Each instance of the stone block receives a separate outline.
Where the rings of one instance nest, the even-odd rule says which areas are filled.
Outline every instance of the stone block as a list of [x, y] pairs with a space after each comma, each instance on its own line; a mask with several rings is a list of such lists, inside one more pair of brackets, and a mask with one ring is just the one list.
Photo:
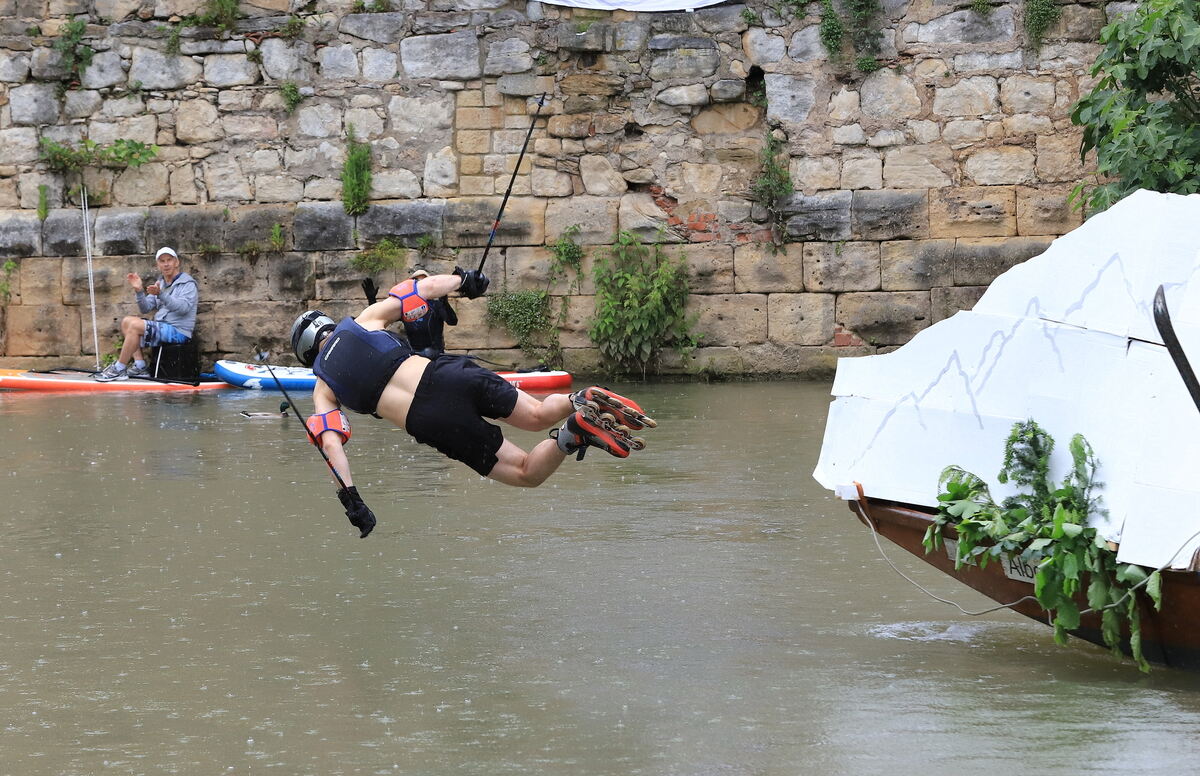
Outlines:
[[1010, 186], [950, 188], [930, 192], [930, 237], [967, 237], [1012, 236], [1016, 234], [1016, 215], [1015, 188]]
[[324, 78], [330, 80], [355, 79], [359, 77], [359, 65], [356, 51], [353, 46], [347, 44], [326, 46], [320, 49], [317, 53], [320, 75]]
[[39, 142], [37, 130], [32, 127], [14, 127], [0, 130], [0, 164], [7, 165], [27, 164], [37, 161], [39, 154]]
[[1038, 78], [1022, 75], [1013, 75], [1003, 80], [1000, 87], [1000, 103], [1007, 113], [1026, 113], [1045, 114], [1051, 112], [1055, 102], [1055, 80]]
[[790, 178], [798, 190], [806, 194], [812, 194], [822, 190], [837, 189], [841, 187], [840, 169], [838, 159], [831, 156], [812, 157], [806, 156], [790, 159]]
[[28, 52], [10, 51], [0, 51], [0, 82], [11, 83], [23, 83], [29, 75], [31, 57]]
[[838, 358], [872, 355], [876, 353], [876, 348], [867, 346], [847, 347], [783, 345], [778, 343], [771, 342], [763, 344], [740, 348], [740, 354], [747, 373], [758, 375], [787, 375], [806, 379], [827, 381], [833, 378]]
[[618, 212], [618, 221], [620, 230], [636, 234], [644, 241], [680, 242], [681, 238], [669, 225], [670, 216], [658, 205], [650, 194], [645, 192], [633, 192], [622, 195]]
[[169, 195], [169, 171], [165, 164], [152, 163], [125, 169], [119, 172], [114, 180], [111, 192], [114, 203], [120, 206], [150, 206], [166, 202]]
[[932, 111], [935, 115], [955, 118], [997, 113], [999, 109], [999, 92], [996, 78], [992, 76], [970, 76], [949, 87], [936, 88]]
[[240, 252], [248, 245], [254, 243], [264, 252], [271, 251], [271, 233], [277, 223], [284, 238], [284, 249], [290, 249], [293, 218], [293, 207], [285, 205], [248, 205], [231, 209], [229, 218], [224, 225], [224, 233], [222, 243], [231, 252]]
[[[505, 284], [502, 289], [510, 292], [524, 290], [545, 290], [550, 276], [555, 256], [547, 247], [513, 247], [505, 248], [504, 277]], [[560, 296], [572, 293], [594, 294], [593, 269], [597, 252], [604, 249], [595, 249], [589, 254], [584, 254], [578, 274], [568, 268], [547, 287], [550, 294]], [[492, 290], [498, 287], [493, 283]]]
[[551, 137], [570, 138], [585, 138], [592, 134], [592, 116], [588, 114], [577, 114], [575, 115], [559, 115], [550, 117], [547, 123], [547, 132]]
[[64, 303], [62, 289], [62, 270], [64, 259], [51, 258], [25, 257], [19, 263], [18, 271], [13, 276], [14, 303], [18, 302], [23, 305], [60, 305]]
[[275, 354], [273, 362], [296, 363], [290, 347], [288, 326], [292, 320], [304, 310], [302, 305], [290, 300], [279, 302], [261, 301], [253, 305], [216, 305], [209, 311], [203, 311], [205, 347], [219, 353], [227, 354], [237, 360], [246, 360], [251, 349], [265, 349]]
[[662, 52], [653, 59], [649, 69], [649, 77], [655, 81], [665, 81], [676, 79], [691, 81], [707, 78], [715, 73], [720, 63], [720, 53], [713, 47], [700, 48], [680, 47]]
[[771, 245], [762, 243], [751, 243], [735, 247], [733, 254], [733, 266], [735, 277], [734, 290], [739, 293], [750, 292], [762, 293], [802, 291], [804, 287], [803, 262], [803, 245], [798, 243], [787, 243], [782, 251], [774, 251]]
[[410, 246], [423, 236], [440, 239], [449, 226], [443, 226], [446, 217], [447, 203], [438, 201], [378, 203], [370, 205], [366, 213], [358, 217], [357, 223], [360, 239], [367, 244], [374, 244], [386, 236]]
[[941, 47], [960, 45], [971, 45], [1005, 43], [1015, 41], [1016, 30], [1013, 11], [1010, 6], [1004, 5], [986, 14], [981, 14], [969, 9], [957, 11], [936, 18], [927, 23], [911, 25], [904, 34], [906, 40], [916, 43], [935, 45]]
[[307, 254], [289, 253], [267, 255], [264, 261], [267, 280], [267, 300], [290, 302], [309, 299], [315, 297], [315, 277], [313, 261]]
[[56, 123], [59, 117], [60, 109], [56, 88], [52, 84], [38, 83], [29, 83], [11, 89], [8, 93], [8, 107], [12, 125], [22, 125], [37, 126]]
[[408, 14], [399, 12], [348, 14], [341, 18], [338, 28], [339, 32], [362, 39], [384, 44], [400, 42], [408, 21]]
[[34, 356], [59, 354], [72, 355], [80, 353], [82, 344], [79, 308], [59, 305], [12, 305], [7, 307], [6, 334], [6, 355], [11, 356]]
[[99, 89], [118, 85], [126, 82], [126, 76], [122, 64], [122, 60], [118, 53], [112, 50], [99, 52], [94, 55], [91, 63], [83, 72], [80, 79], [81, 86], [86, 89]]
[[[80, 256], [86, 254], [82, 212], [77, 209], [57, 209], [51, 211], [42, 225], [43, 237], [43, 252], [49, 256]], [[95, 220], [95, 213], [92, 211], [91, 225]]]
[[957, 167], [951, 150], [947, 145], [935, 144], [888, 149], [884, 154], [884, 164], [883, 175], [885, 187], [895, 189], [906, 189], [937, 188], [950, 186], [952, 182], [951, 172]]
[[413, 173], [404, 169], [396, 169], [394, 170], [381, 170], [373, 173], [371, 195], [371, 199], [415, 199], [421, 197], [422, 191], [420, 179]]
[[346, 214], [342, 203], [297, 203], [294, 213], [294, 245], [296, 250], [305, 251], [319, 251], [342, 250], [354, 248], [354, 218]]
[[89, 123], [88, 137], [99, 145], [108, 145], [120, 139], [133, 140], [147, 144], [153, 144], [157, 142], [158, 122], [157, 116], [152, 115], [144, 115], [134, 117], [122, 118], [115, 121], [98, 121], [94, 120]]
[[144, 89], [153, 90], [171, 90], [183, 88], [201, 80], [203, 73], [203, 66], [189, 57], [165, 54], [156, 50], [142, 47], [134, 47], [128, 77], [130, 83], [140, 81]]
[[985, 238], [963, 238], [957, 240], [953, 262], [953, 286], [988, 285], [998, 276], [1012, 267], [1044, 252], [1053, 240], [1050, 236], [1040, 237]]
[[281, 38], [267, 38], [260, 46], [263, 71], [274, 81], [291, 81], [297, 83], [309, 83], [312, 79], [313, 46], [306, 41], [300, 40], [291, 41]]
[[835, 295], [824, 293], [771, 293], [768, 297], [768, 340], [782, 344], [818, 346], [828, 344], [833, 338], [835, 323]]
[[529, 70], [533, 67], [533, 60], [528, 43], [520, 38], [514, 37], [501, 40], [492, 41], [488, 47], [487, 53], [484, 65], [484, 75], [499, 76], [506, 74], [522, 73]]
[[892, 121], [915, 117], [922, 111], [922, 100], [911, 78], [900, 74], [889, 68], [882, 68], [867, 76], [860, 88], [859, 96], [862, 113], [867, 116]]
[[16, 258], [41, 255], [42, 251], [42, 224], [35, 212], [9, 210], [0, 212], [0, 259]]
[[262, 261], [261, 255], [255, 256], [243, 253], [231, 253], [208, 254], [193, 262], [191, 273], [196, 280], [205, 301], [221, 304], [232, 302], [259, 303], [267, 297], [266, 262]]
[[455, 111], [453, 94], [434, 94], [436, 95], [407, 97], [403, 96], [393, 97], [387, 106], [392, 129], [399, 133], [408, 133], [420, 135], [453, 127]]
[[1070, 189], [1043, 189], [1027, 187], [1017, 187], [1016, 194], [1017, 231], [1020, 236], [1045, 235], [1063, 235], [1082, 224], [1082, 211], [1071, 206], [1070, 197]]
[[685, 259], [688, 272], [689, 291], [693, 294], [727, 294], [735, 292], [734, 271], [734, 250], [732, 246], [716, 243], [689, 244], [678, 251], [671, 249], [664, 252], [671, 260], [675, 260], [677, 253]]
[[202, 168], [209, 201], [234, 200], [250, 200], [253, 196], [249, 176], [241, 169], [240, 155], [232, 153], [220, 153], [205, 158]]
[[[1065, 131], [1058, 134], [1038, 136], [1036, 140], [1036, 170], [1039, 180], [1049, 182], [1072, 182], [1080, 180], [1092, 166], [1090, 162], [1086, 167], [1079, 154], [1081, 134], [1075, 131]], [[1089, 160], [1094, 159], [1094, 154], [1089, 156]]]
[[387, 50], [368, 48], [362, 50], [362, 73], [365, 80], [373, 82], [389, 82], [395, 79], [398, 71], [399, 63], [398, 54]]
[[580, 245], [605, 245], [610, 244], [618, 230], [618, 214], [620, 203], [619, 199], [579, 196], [547, 202], [545, 213], [545, 225], [546, 239], [551, 242], [555, 241], [574, 225], [580, 227], [571, 238]]
[[116, 209], [106, 208], [98, 211], [95, 217], [94, 238], [94, 248], [97, 254], [108, 256], [147, 254], [145, 229], [150, 213], [145, 208], [130, 209]]
[[258, 82], [261, 76], [259, 65], [249, 60], [245, 54], [214, 54], [204, 58], [204, 80], [208, 85], [220, 88], [225, 88], [241, 85], [250, 85]]
[[703, 334], [703, 340], [706, 346], [734, 346], [765, 342], [768, 334], [767, 294], [721, 294], [717, 295], [693, 295], [688, 298], [687, 315], [698, 317], [693, 330]]
[[956, 244], [954, 239], [932, 239], [928, 240], [906, 240], [881, 243], [881, 289], [887, 291], [927, 290], [939, 286], [947, 286], [953, 284], [953, 270]]
[[551, 168], [535, 167], [532, 171], [530, 176], [531, 192], [534, 196], [545, 197], [570, 197], [574, 191], [571, 175]]
[[768, 101], [767, 118], [772, 121], [802, 123], [806, 121], [815, 103], [815, 82], [812, 76], [797, 76], [773, 73], [768, 73], [764, 78], [765, 87]]
[[[97, 304], [97, 317], [103, 328], [105, 320], [114, 322], [124, 315], [137, 313], [133, 292], [126, 279], [128, 273], [135, 272], [141, 275], [144, 282], [152, 282], [156, 269], [151, 258], [143, 255], [142, 257], [93, 257], [90, 287], [87, 262], [78, 258], [63, 259], [62, 269], [62, 302], [69, 306], [89, 306], [93, 288]], [[101, 307], [108, 307], [107, 314]], [[186, 265], [183, 271], [190, 271]]]
[[400, 42], [401, 61], [406, 75], [411, 78], [431, 78], [445, 80], [467, 80], [480, 77], [482, 73], [480, 62], [480, 50], [478, 38], [472, 30], [445, 34], [407, 37]]
[[836, 323], [873, 346], [901, 345], [906, 343], [921, 330], [931, 325], [930, 294], [924, 291], [848, 293], [837, 296], [835, 313]]
[[882, 187], [882, 161], [877, 153], [863, 150], [855, 150], [845, 154], [842, 161], [841, 178], [839, 188], [849, 190], [878, 189]]
[[601, 197], [611, 197], [623, 195], [628, 187], [624, 179], [605, 156], [597, 154], [588, 154], [579, 159], [579, 169], [585, 191], [590, 195]]
[[[500, 203], [499, 197], [464, 198], [447, 201], [443, 220], [446, 245], [485, 246]], [[495, 236], [493, 246], [508, 245], [542, 245], [545, 241], [545, 212], [547, 205], [545, 200], [526, 197], [511, 197]]]
[[982, 296], [988, 286], [968, 286], [966, 287], [937, 287], [930, 290], [932, 323], [936, 323], [952, 316], [960, 311], [972, 309], [974, 305]]
[[803, 248], [803, 267], [804, 289], [811, 292], [876, 291], [881, 288], [880, 254], [880, 244], [876, 242], [846, 242], [842, 243], [806, 243]]
[[886, 191], [856, 191], [853, 195], [851, 210], [852, 216], [852, 233], [857, 239], [870, 240], [916, 239], [928, 236], [929, 230], [928, 192], [924, 190], [890, 190]]
[[[459, 319], [459, 325], [445, 328], [445, 341], [448, 349], [467, 350], [478, 353], [479, 349], [507, 348], [516, 348], [516, 340], [504, 326], [491, 324], [486, 315], [486, 297], [474, 300], [455, 299], [453, 304]], [[514, 354], [508, 363], [520, 360], [521, 356]]]
[[221, 248], [227, 212], [223, 207], [165, 207], [151, 208], [146, 222], [147, 247], [155, 251], [162, 246], [172, 246], [181, 256], [185, 253], [197, 253], [203, 249]]
[[1037, 178], [1034, 171], [1035, 157], [1031, 150], [1018, 146], [1001, 146], [977, 151], [966, 158], [964, 169], [973, 182], [981, 186], [1032, 183]]
[[845, 240], [851, 238], [851, 208], [853, 193], [849, 191], [838, 191], [813, 195], [793, 194], [782, 206], [781, 210], [786, 219], [786, 230], [789, 237], [797, 241], [808, 240]]

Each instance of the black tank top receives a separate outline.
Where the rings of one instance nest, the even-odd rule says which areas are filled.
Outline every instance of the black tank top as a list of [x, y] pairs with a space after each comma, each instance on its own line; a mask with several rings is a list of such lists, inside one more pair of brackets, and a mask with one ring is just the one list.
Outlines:
[[337, 326], [324, 343], [313, 367], [314, 374], [330, 387], [341, 405], [355, 412], [366, 414], [374, 413], [385, 387], [397, 369], [414, 352], [407, 341], [387, 330], [367, 331], [350, 317], [346, 317]]

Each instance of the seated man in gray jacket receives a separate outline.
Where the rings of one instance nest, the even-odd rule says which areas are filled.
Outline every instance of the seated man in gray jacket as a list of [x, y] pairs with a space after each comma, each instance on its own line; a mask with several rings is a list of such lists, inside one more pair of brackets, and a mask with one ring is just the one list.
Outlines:
[[[151, 321], [137, 316], [125, 316], [120, 323], [124, 339], [118, 360], [93, 376], [96, 381], [109, 381], [148, 376], [148, 368], [141, 348], [154, 348], [160, 345], [188, 342], [194, 329], [199, 298], [196, 280], [182, 270], [180, 260], [173, 248], [163, 247], [156, 253], [156, 264], [161, 276], [153, 283], [144, 287], [142, 279], [137, 273], [127, 273], [126, 280], [135, 291], [138, 307], [142, 314], [157, 311]], [[132, 366], [128, 366], [132, 357]]]

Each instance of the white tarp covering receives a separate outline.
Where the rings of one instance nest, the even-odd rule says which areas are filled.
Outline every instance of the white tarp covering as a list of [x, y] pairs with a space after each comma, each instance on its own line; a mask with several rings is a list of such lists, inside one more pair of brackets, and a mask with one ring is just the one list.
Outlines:
[[1070, 461], [1067, 442], [1081, 432], [1096, 452], [1106, 517], [1096, 523], [1104, 537], [1120, 542], [1119, 560], [1150, 566], [1186, 567], [1200, 539], [1187, 540], [1200, 529], [1200, 416], [1156, 330], [1151, 307], [1156, 288], [1162, 283], [1176, 332], [1196, 369], [1200, 364], [1200, 195], [1180, 196], [1140, 191], [1055, 241], [1045, 253], [1009, 270], [994, 281], [977, 305], [921, 332], [908, 344], [891, 354], [839, 361], [825, 437], [815, 478], [832, 491], [859, 481], [868, 496], [936, 507], [937, 480], [945, 465], [958, 465], [986, 479], [998, 501], [1013, 490], [996, 482], [1006, 439], [1014, 422], [1032, 417], [1056, 439], [1053, 475], [1060, 481]]
[[545, 3], [554, 5], [603, 10], [621, 10], [641, 12], [652, 12], [688, 10], [720, 4], [726, 0], [690, 0], [686, 2], [682, 2], [675, 0], [635, 0], [623, 2], [619, 0], [610, 1], [606, 0], [540, 0]]

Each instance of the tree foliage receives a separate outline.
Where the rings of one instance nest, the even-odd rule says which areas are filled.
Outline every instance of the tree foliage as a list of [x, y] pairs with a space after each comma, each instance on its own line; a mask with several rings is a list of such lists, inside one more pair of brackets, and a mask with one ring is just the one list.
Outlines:
[[1099, 212], [1138, 188], [1185, 194], [1200, 192], [1200, 4], [1194, 0], [1146, 0], [1138, 8], [1105, 27], [1099, 38], [1103, 48], [1090, 72], [1099, 79], [1092, 91], [1076, 103], [1071, 121], [1084, 127], [1081, 155], [1096, 150], [1098, 184], [1079, 184], [1072, 197], [1090, 212]]

